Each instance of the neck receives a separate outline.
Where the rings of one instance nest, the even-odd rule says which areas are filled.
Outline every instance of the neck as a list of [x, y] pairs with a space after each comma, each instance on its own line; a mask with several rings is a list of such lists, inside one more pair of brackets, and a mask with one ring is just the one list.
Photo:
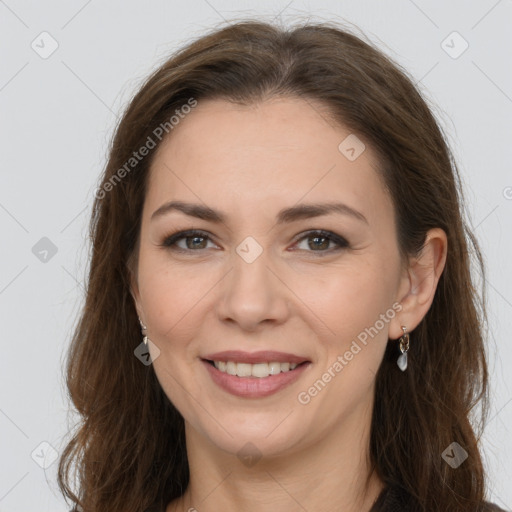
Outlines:
[[340, 510], [347, 512], [369, 512], [384, 487], [379, 477], [374, 474], [369, 477], [369, 463], [368, 454], [370, 421], [363, 422], [367, 427], [362, 429], [361, 416], [356, 414], [346, 420], [340, 428], [307, 447], [278, 457], [262, 458], [251, 466], [245, 465], [234, 455], [219, 449], [209, 440], [186, 424], [187, 451], [189, 459], [190, 482], [184, 495], [170, 503], [166, 512], [217, 512], [221, 510], [225, 512], [256, 512], [267, 506], [278, 512], [290, 512], [300, 510], [313, 510], [317, 512]]

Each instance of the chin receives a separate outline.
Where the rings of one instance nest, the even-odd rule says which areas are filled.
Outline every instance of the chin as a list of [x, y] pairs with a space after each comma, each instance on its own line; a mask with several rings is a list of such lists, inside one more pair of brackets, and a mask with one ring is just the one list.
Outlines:
[[283, 456], [292, 451], [307, 433], [302, 431], [304, 427], [297, 423], [297, 416], [290, 422], [291, 418], [285, 419], [289, 413], [284, 414], [280, 417], [276, 418], [275, 414], [257, 412], [250, 414], [237, 413], [233, 411], [232, 415], [222, 416], [223, 420], [221, 425], [210, 417], [197, 418], [192, 422], [187, 422], [187, 439], [191, 438], [197, 440], [196, 435], [202, 437], [204, 442], [239, 458], [247, 456], [271, 458]]

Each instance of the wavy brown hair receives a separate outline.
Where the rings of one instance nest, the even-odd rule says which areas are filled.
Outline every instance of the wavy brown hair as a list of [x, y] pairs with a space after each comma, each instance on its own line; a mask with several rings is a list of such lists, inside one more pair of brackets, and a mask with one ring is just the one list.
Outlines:
[[[145, 81], [128, 106], [115, 131], [100, 190], [94, 201], [90, 230], [92, 251], [86, 286], [85, 305], [76, 326], [68, 355], [66, 382], [80, 420], [60, 458], [58, 479], [63, 494], [86, 512], [118, 512], [163, 511], [166, 505], [185, 491], [189, 477], [183, 418], [164, 394], [152, 366], [144, 366], [134, 355], [134, 350], [141, 342], [140, 327], [130, 288], [130, 276], [136, 272], [141, 215], [148, 175], [156, 148], [125, 173], [118, 173], [160, 124], [167, 122], [189, 100], [222, 99], [248, 106], [275, 97], [298, 97], [324, 107], [321, 114], [361, 135], [379, 157], [380, 173], [394, 204], [400, 253], [403, 259], [419, 254], [429, 229], [439, 227], [446, 232], [448, 240], [447, 260], [431, 308], [411, 335], [410, 366], [404, 374], [396, 368], [396, 344], [389, 343], [377, 375], [370, 441], [371, 465], [386, 485], [402, 487], [410, 497], [416, 511], [476, 511], [485, 497], [484, 469], [478, 445], [488, 411], [488, 373], [483, 337], [486, 324], [485, 290], [476, 290], [470, 268], [472, 258], [484, 277], [484, 265], [478, 243], [467, 225], [461, 180], [447, 141], [432, 112], [406, 71], [362, 38], [331, 22], [285, 28], [259, 21], [243, 20], [217, 28], [177, 52]], [[456, 440], [470, 455], [458, 469], [452, 469], [442, 458], [443, 451]]]

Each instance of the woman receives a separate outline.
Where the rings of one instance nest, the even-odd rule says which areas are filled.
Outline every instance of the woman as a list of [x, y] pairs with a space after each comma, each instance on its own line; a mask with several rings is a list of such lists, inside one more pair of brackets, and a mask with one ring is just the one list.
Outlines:
[[[277, 511], [454, 511], [501, 510], [485, 501], [485, 478], [477, 437], [467, 415], [480, 400], [485, 418], [488, 374], [483, 339], [485, 309], [473, 287], [470, 272], [470, 252], [484, 271], [478, 244], [464, 222], [457, 170], [436, 120], [406, 74], [375, 48], [333, 24], [307, 25], [287, 30], [248, 20], [223, 27], [182, 49], [148, 79], [127, 109], [117, 129], [91, 221], [92, 256], [86, 303], [70, 349], [67, 378], [71, 399], [83, 419], [60, 460], [59, 480], [63, 493], [85, 511], [258, 511], [270, 506]], [[76, 468], [78, 488], [71, 488], [72, 468]]]

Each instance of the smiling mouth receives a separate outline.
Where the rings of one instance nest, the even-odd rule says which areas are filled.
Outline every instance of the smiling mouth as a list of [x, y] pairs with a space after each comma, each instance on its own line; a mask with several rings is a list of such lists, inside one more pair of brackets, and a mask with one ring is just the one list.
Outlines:
[[309, 363], [309, 361], [304, 361], [301, 363], [279, 362], [275, 361], [263, 362], [253, 364], [230, 361], [215, 361], [206, 359], [205, 361], [221, 372], [226, 374], [243, 378], [251, 377], [264, 378], [282, 373], [288, 373], [293, 371], [297, 368]]

